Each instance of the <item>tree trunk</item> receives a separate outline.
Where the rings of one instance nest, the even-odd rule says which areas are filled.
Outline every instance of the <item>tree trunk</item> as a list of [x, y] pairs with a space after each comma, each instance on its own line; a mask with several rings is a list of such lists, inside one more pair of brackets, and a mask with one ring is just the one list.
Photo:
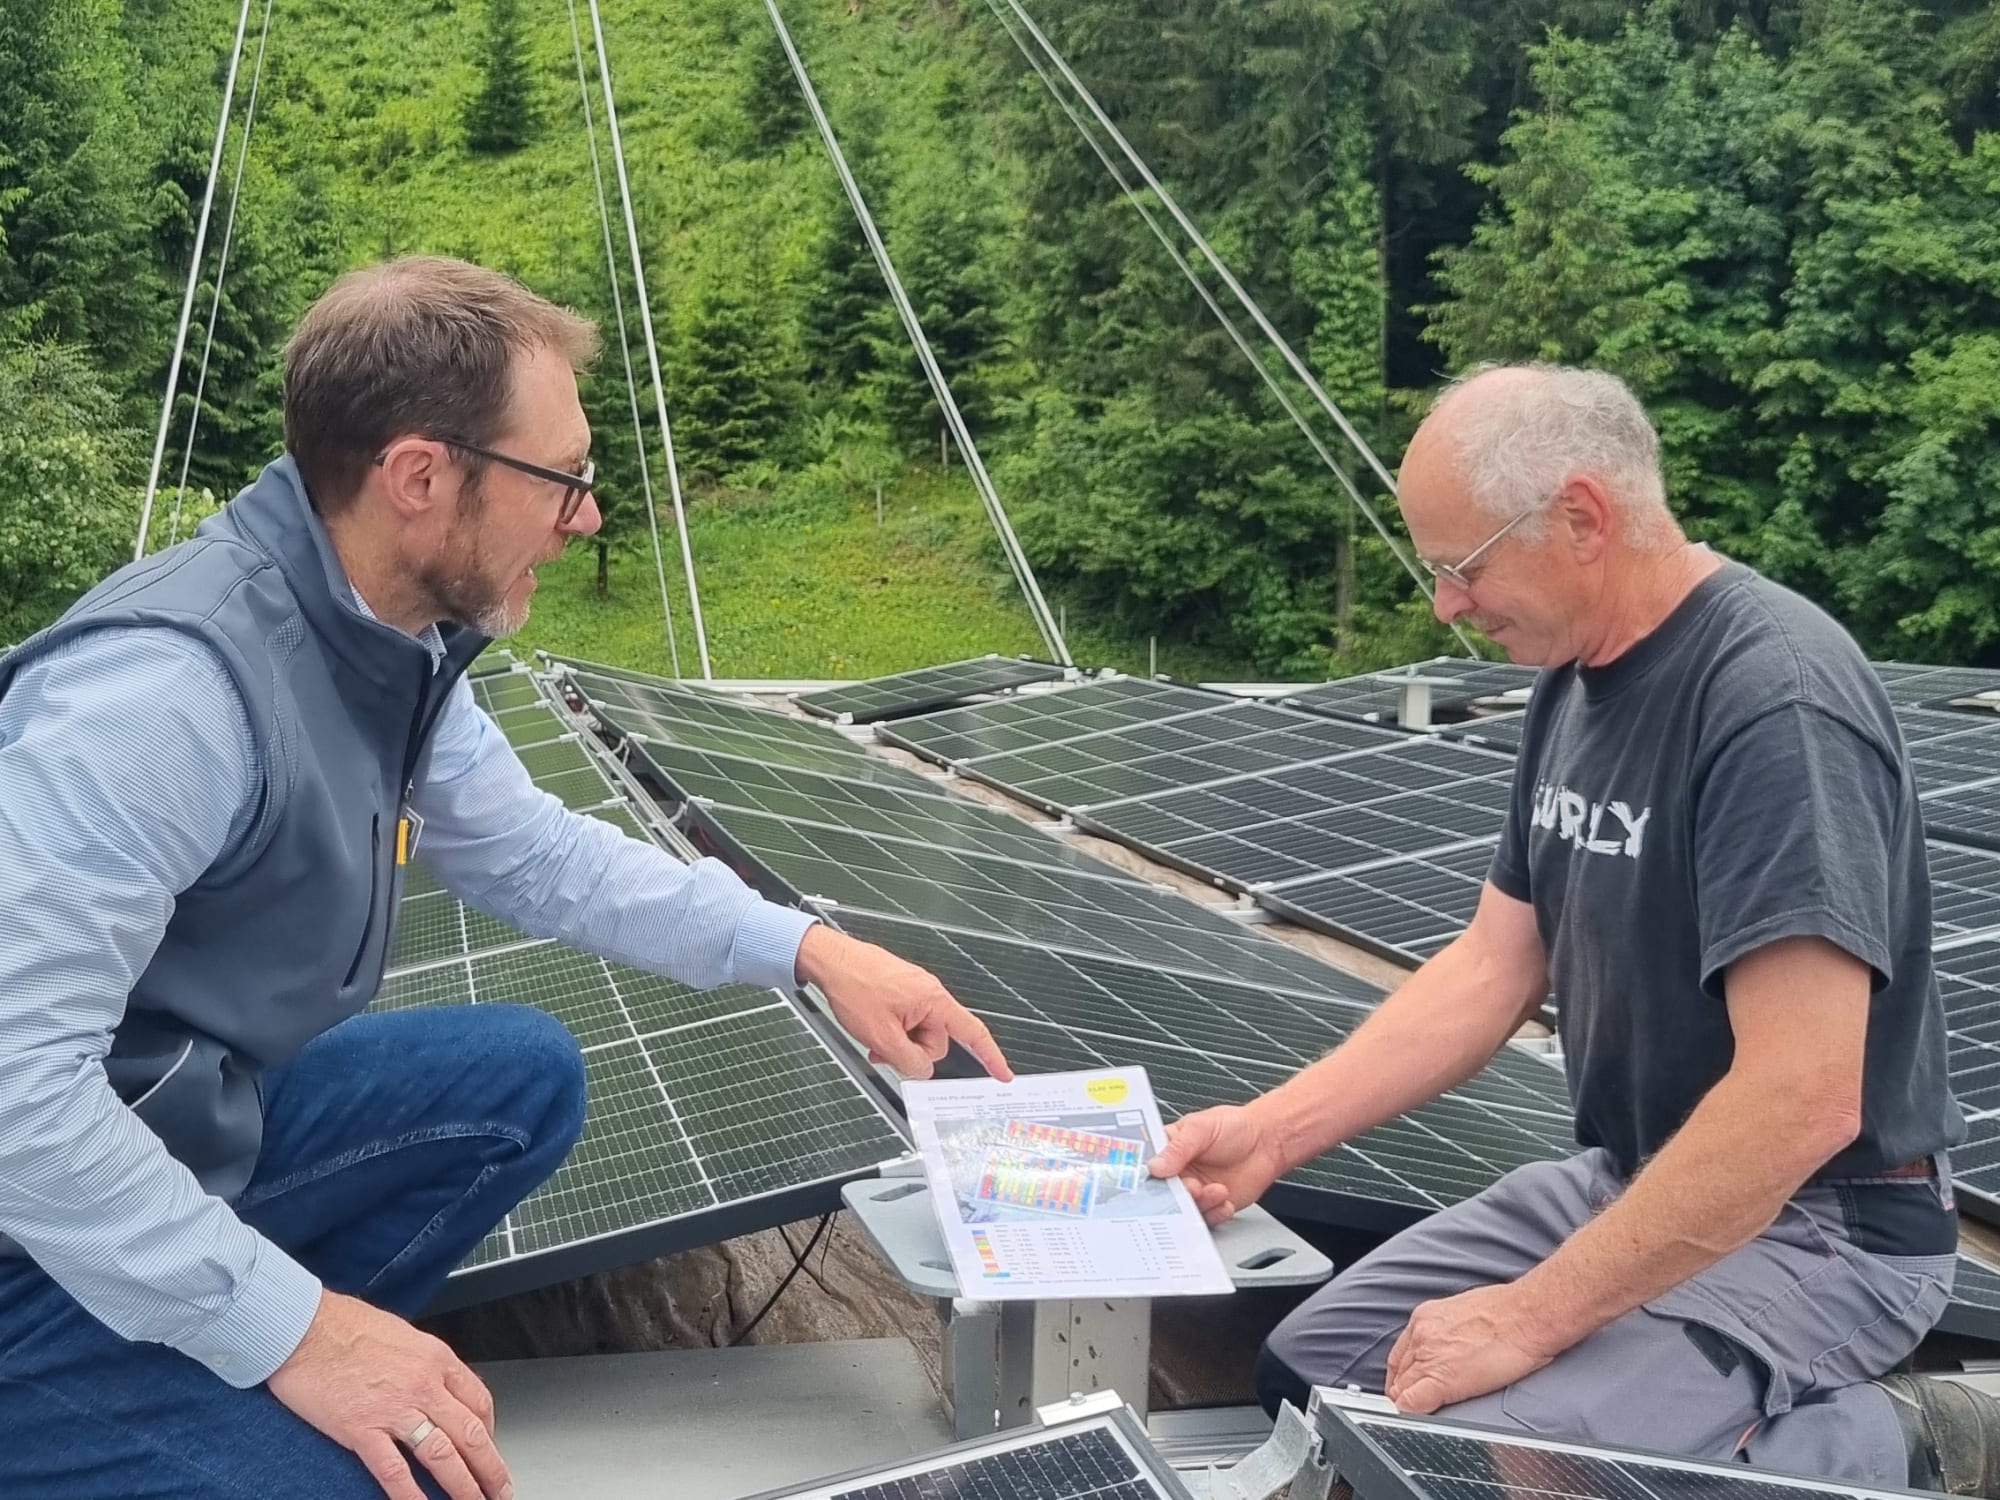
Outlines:
[[596, 544], [597, 561], [596, 594], [599, 600], [608, 599], [609, 582], [608, 563], [608, 544], [600, 539]]

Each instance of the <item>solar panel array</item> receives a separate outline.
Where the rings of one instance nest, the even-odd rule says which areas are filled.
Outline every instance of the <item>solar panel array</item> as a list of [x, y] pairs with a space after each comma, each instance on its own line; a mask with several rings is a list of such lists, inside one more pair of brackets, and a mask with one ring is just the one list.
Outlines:
[[1191, 713], [1167, 716], [1123, 728], [1047, 741], [1033, 747], [955, 761], [958, 770], [1050, 810], [1069, 811], [1206, 784], [1250, 772], [1275, 770], [1393, 742], [1393, 731], [1319, 719], [1271, 705], [1242, 702], [1219, 704]]
[[[872, 761], [834, 731], [792, 721], [826, 739], [815, 751], [896, 772], [896, 785], [799, 767], [788, 758], [804, 742], [772, 733], [755, 707], [736, 706], [733, 732], [766, 737], [770, 758], [720, 756], [678, 744], [684, 710], [712, 721], [672, 684], [644, 685], [576, 669], [571, 678], [597, 715], [619, 733], [644, 724], [636, 755], [681, 804], [696, 842], [724, 855], [774, 895], [795, 897], [847, 930], [925, 965], [990, 1025], [1018, 1069], [1038, 1071], [1143, 1064], [1161, 1099], [1174, 1112], [1245, 1099], [1279, 1083], [1351, 1032], [1382, 992], [1218, 911], [1084, 857], [1053, 835], [954, 796], [934, 778]], [[1543, 1060], [1510, 1049], [1487, 1070], [1434, 1105], [1302, 1168], [1276, 1190], [1281, 1209], [1359, 1226], [1396, 1227], [1479, 1190], [1512, 1167], [1571, 1149], [1570, 1110], [1562, 1074]], [[1167, 720], [1216, 710], [1213, 695], [1198, 695], [1191, 710], [1170, 685], [1119, 682], [1081, 685], [980, 708], [1012, 725], [1104, 735], [1087, 717], [1106, 707], [1132, 725], [1137, 704]], [[1089, 694], [1083, 707], [1046, 701]], [[1314, 721], [1286, 713], [1283, 728]], [[983, 734], [979, 724], [946, 733]]]
[[999, 703], [942, 712], [877, 729], [877, 737], [945, 765], [955, 765], [980, 756], [1045, 745], [1098, 732], [1162, 721], [1183, 714], [1203, 712], [1239, 702], [1220, 694], [1165, 682], [1116, 677]]
[[1964, 847], [1931, 839], [1926, 844], [1932, 891], [1934, 941], [1943, 944], [1977, 934], [2000, 933], [2000, 853]]
[[1416, 856], [1387, 860], [1338, 873], [1303, 879], [1259, 894], [1260, 903], [1289, 920], [1327, 931], [1390, 958], [1413, 963], [1426, 962], [1466, 928], [1475, 913], [1497, 845], [1497, 840], [1476, 842]]
[[2000, 849], [2000, 716], [1989, 716], [1986, 712], [1904, 706], [1896, 711], [1917, 781], [1926, 827], [1933, 837], [1980, 847]]
[[[565, 1023], [583, 1048], [590, 1102], [581, 1140], [551, 1180], [519, 1206], [453, 1275], [440, 1306], [476, 1301], [781, 1223], [836, 1205], [838, 1186], [907, 1151], [903, 1129], [857, 1074], [819, 1036], [788, 996], [738, 985], [703, 992], [546, 940], [534, 940], [454, 898], [417, 864], [410, 866], [390, 962], [375, 1009], [519, 1001], [544, 1009]], [[502, 672], [473, 680], [474, 696], [506, 734], [537, 782], [574, 809], [615, 822], [636, 838], [651, 835], [608, 759], [524, 672]]]
[[1308, 879], [1497, 838], [1504, 818], [1513, 761], [1496, 753], [1469, 746], [1401, 737], [1380, 746], [1177, 793], [1130, 799], [1077, 812], [1083, 825], [1158, 854], [1171, 863], [1212, 875], [1231, 888], [1262, 893]]
[[1027, 658], [990, 656], [881, 677], [846, 686], [793, 695], [793, 701], [813, 715], [847, 723], [868, 723], [922, 712], [985, 694], [1002, 692], [1039, 682], [1058, 681], [1068, 675], [1065, 668]]
[[1329, 682], [1287, 695], [1284, 701], [1321, 712], [1334, 713], [1371, 722], [1397, 723], [1404, 690], [1403, 681], [1411, 678], [1432, 680], [1431, 698], [1433, 715], [1453, 716], [1465, 713], [1475, 701], [1512, 696], [1524, 700], [1535, 679], [1536, 669], [1509, 663], [1444, 657]]
[[1900, 707], [1926, 705], [1942, 706], [1953, 700], [2000, 692], [2000, 670], [1944, 667], [1896, 662], [1871, 663], [1894, 705]]
[[[1469, 918], [1504, 817], [1513, 755], [1483, 743], [1427, 737], [1341, 718], [1320, 718], [1280, 704], [1234, 701], [1154, 683], [1109, 683], [1040, 694], [1032, 704], [982, 706], [906, 721], [877, 735], [1226, 889], [1250, 895], [1273, 912], [1404, 961], [1418, 962], [1444, 944]], [[1468, 667], [1461, 680], [1482, 682]]]
[[1953, 1087], [1968, 1121], [1967, 1141], [1952, 1154], [1956, 1184], [1968, 1207], [1991, 1219], [2000, 1208], [2000, 936], [1987, 935], [1943, 947], [1933, 956], [1944, 1006], [1948, 1039], [1948, 1067]]
[[[1249, 894], [1274, 913], [1401, 961], [1420, 964], [1461, 933], [1477, 908], [1505, 814], [1521, 714], [1472, 719], [1421, 737], [1360, 722], [1388, 707], [1395, 687], [1364, 677], [1296, 696], [1362, 739], [1315, 738], [1284, 703], [1216, 703], [1159, 683], [1106, 684], [1072, 707], [1077, 690], [1052, 690], [1029, 705], [982, 706], [904, 722], [877, 734], [1223, 887]], [[1883, 665], [1927, 810], [1937, 938], [1947, 944], [2000, 935], [2000, 851], [2000, 826], [2000, 719], [1943, 706], [1952, 696], [2000, 685], [2000, 674]], [[1990, 943], [1939, 956], [1953, 1010], [1952, 1077], [1973, 1116], [1973, 1137], [1963, 1154], [1968, 1202], [2000, 1212], [2000, 969], [1984, 967]], [[1410, 669], [1454, 677], [1464, 692], [1439, 690], [1440, 701], [1519, 689], [1533, 674], [1446, 660]], [[1290, 763], [1244, 757], [1241, 751], [1266, 745], [1291, 754]]]

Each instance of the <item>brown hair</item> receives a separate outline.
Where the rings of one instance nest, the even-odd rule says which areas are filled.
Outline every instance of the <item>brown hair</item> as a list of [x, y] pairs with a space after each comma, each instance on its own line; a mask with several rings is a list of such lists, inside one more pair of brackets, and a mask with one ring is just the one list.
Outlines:
[[412, 433], [489, 445], [502, 436], [508, 420], [516, 358], [545, 346], [559, 352], [579, 371], [596, 355], [598, 339], [593, 323], [539, 297], [510, 277], [453, 258], [407, 257], [344, 273], [308, 310], [286, 347], [283, 396], [285, 440], [315, 508], [325, 515], [343, 510], [361, 489], [368, 467], [389, 442]]

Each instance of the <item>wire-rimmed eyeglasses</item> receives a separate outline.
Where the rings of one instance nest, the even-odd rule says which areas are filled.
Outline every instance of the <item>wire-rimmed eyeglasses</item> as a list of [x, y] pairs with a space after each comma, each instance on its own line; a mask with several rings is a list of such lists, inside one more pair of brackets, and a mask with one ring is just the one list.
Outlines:
[[1507, 521], [1494, 533], [1456, 564], [1435, 563], [1419, 556], [1418, 562], [1433, 578], [1449, 582], [1464, 592], [1473, 588], [1472, 570], [1480, 557], [1535, 511], [1531, 508], [1518, 513]]

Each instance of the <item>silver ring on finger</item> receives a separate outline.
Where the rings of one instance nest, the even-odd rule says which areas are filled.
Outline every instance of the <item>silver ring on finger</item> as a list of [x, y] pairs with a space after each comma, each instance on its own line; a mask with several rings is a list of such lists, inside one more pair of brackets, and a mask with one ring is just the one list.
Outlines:
[[405, 1442], [408, 1447], [414, 1450], [438, 1430], [434, 1422], [426, 1417], [406, 1437]]

